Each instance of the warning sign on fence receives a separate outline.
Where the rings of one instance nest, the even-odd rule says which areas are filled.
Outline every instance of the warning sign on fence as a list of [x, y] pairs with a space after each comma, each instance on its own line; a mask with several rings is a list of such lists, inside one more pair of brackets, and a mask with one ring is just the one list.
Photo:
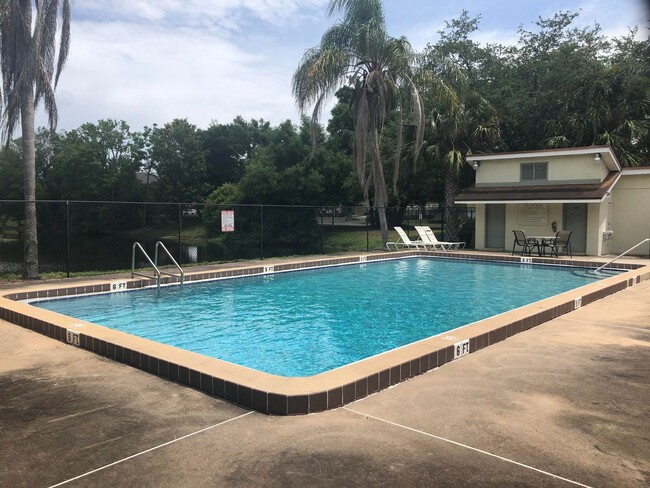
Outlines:
[[234, 214], [234, 210], [225, 210], [221, 212], [221, 232], [235, 232]]

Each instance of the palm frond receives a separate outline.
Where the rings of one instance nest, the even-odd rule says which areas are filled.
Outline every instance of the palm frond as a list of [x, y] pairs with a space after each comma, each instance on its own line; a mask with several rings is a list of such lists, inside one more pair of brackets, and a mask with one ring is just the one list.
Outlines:
[[54, 83], [55, 89], [58, 84], [59, 79], [68, 57], [71, 37], [71, 4], [70, 0], [63, 0], [61, 7], [61, 21], [62, 19], [61, 27], [59, 47], [57, 66]]
[[323, 94], [334, 93], [342, 83], [349, 68], [349, 58], [345, 51], [332, 47], [324, 49], [317, 47], [307, 50], [292, 78], [292, 90], [299, 109], [302, 113], [306, 107], [318, 100]]
[[[43, 101], [48, 116], [50, 128], [54, 129], [58, 118], [54, 90], [68, 55], [70, 40], [70, 0], [42, 0], [32, 4], [31, 0], [10, 0], [4, 4], [0, 21], [0, 65], [2, 76], [3, 119], [4, 123], [2, 135], [6, 142], [10, 139], [20, 121], [22, 104], [33, 97], [35, 108]], [[59, 18], [61, 16], [61, 27], [58, 54], [56, 49]]]
[[347, 24], [336, 24], [329, 28], [321, 37], [320, 48], [323, 49], [334, 47], [341, 49], [349, 49], [351, 45], [354, 34], [354, 30]]
[[329, 16], [333, 16], [338, 11], [342, 10], [344, 13], [344, 17], [348, 23], [355, 25], [364, 24], [374, 19], [379, 19], [382, 23], [385, 22], [384, 17], [382, 4], [381, 0], [330, 0], [327, 11]]
[[318, 122], [320, 118], [320, 113], [323, 101], [326, 97], [326, 93], [323, 93], [316, 102], [313, 111], [311, 119], [310, 129], [310, 133], [312, 145], [312, 149], [310, 155], [310, 161], [313, 160], [316, 153], [317, 143], [318, 129]]

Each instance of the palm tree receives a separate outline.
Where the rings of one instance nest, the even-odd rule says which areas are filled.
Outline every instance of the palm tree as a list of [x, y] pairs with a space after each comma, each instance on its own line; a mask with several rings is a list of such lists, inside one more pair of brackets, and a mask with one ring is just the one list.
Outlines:
[[446, 212], [446, 240], [457, 240], [460, 227], [459, 213], [454, 201], [460, 191], [459, 178], [467, 156], [478, 150], [484, 150], [492, 147], [499, 135], [498, 122], [495, 109], [479, 94], [469, 87], [469, 81], [465, 75], [453, 61], [429, 49], [422, 57], [421, 68], [417, 78], [426, 86], [424, 81], [433, 77], [442, 78], [448, 86], [453, 88], [455, 96], [452, 103], [440, 103], [440, 97], [434, 93], [429, 95], [426, 89], [421, 93], [425, 104], [427, 121], [423, 151], [424, 155], [443, 168], [444, 176], [444, 201]]
[[[646, 87], [637, 87], [626, 94], [618, 76], [612, 76], [609, 80], [603, 75], [601, 79], [584, 84], [564, 102], [562, 113], [546, 124], [545, 128], [549, 136], [546, 142], [547, 147], [579, 147], [593, 145], [609, 145], [625, 168], [643, 165], [648, 154], [644, 154], [644, 142], [650, 133], [650, 123], [648, 117], [650, 110], [650, 90]], [[579, 100], [587, 100], [590, 102], [580, 105]]]
[[[366, 199], [371, 181], [374, 187], [374, 206], [378, 213], [383, 243], [388, 241], [388, 229], [386, 217], [388, 194], [380, 148], [382, 131], [392, 111], [399, 111], [400, 127], [404, 116], [412, 116], [416, 130], [414, 155], [418, 153], [422, 140], [423, 112], [419, 93], [412, 79], [411, 63], [414, 57], [412, 49], [405, 37], [394, 38], [387, 35], [381, 0], [330, 0], [327, 13], [331, 16], [339, 10], [343, 10], [343, 20], [329, 28], [322, 37], [320, 45], [307, 50], [293, 76], [293, 94], [301, 112], [313, 103], [312, 128], [316, 128], [323, 101], [342, 87], [349, 86], [353, 92], [350, 104], [350, 110], [354, 125], [354, 137], [353, 158], [358, 177]], [[399, 146], [396, 150], [396, 173], [399, 169]], [[398, 146], [402, 142], [398, 136]]]
[[[2, 99], [4, 103], [2, 137], [8, 144], [20, 120], [22, 132], [22, 144], [24, 175], [25, 227], [24, 231], [25, 247], [24, 255], [25, 265], [24, 277], [28, 279], [38, 279], [38, 249], [35, 192], [35, 142], [34, 119], [35, 109], [42, 100], [48, 115], [50, 128], [54, 131], [58, 117], [54, 94], [54, 90], [67, 58], [70, 41], [70, 0], [6, 0], [0, 8], [0, 66], [2, 73]], [[61, 21], [57, 54], [57, 30], [60, 16]]]

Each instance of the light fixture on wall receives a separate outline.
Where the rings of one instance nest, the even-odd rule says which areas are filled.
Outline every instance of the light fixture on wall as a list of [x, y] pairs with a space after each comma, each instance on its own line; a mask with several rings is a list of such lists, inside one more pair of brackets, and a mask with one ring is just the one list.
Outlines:
[[474, 170], [477, 170], [480, 166], [480, 161], [476, 160], [474, 161], [472, 166]]
[[601, 160], [601, 153], [595, 153], [594, 158], [594, 162], [600, 162]]

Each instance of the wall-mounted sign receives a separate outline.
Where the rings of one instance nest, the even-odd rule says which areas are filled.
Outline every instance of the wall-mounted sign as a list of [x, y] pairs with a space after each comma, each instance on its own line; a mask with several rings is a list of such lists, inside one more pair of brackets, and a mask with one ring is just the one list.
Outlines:
[[548, 225], [548, 204], [519, 204], [519, 225], [524, 226], [528, 225], [535, 226]]
[[234, 211], [230, 210], [221, 211], [221, 232], [234, 232], [235, 228], [234, 217]]

